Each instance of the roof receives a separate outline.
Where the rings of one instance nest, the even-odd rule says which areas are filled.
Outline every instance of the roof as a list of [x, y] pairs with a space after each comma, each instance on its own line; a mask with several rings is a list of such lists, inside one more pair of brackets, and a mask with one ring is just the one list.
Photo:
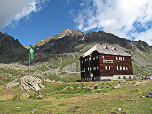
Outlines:
[[104, 45], [97, 44], [94, 46], [82, 55], [82, 57], [85, 57], [89, 55], [94, 51], [97, 51], [101, 54], [112, 55], [125, 56], [133, 56], [128, 53], [119, 49], [114, 48], [116, 47]]

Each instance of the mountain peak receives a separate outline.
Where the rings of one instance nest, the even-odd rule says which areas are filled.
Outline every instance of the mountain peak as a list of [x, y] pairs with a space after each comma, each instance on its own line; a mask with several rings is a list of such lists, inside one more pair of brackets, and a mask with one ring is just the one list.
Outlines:
[[74, 29], [67, 28], [63, 30], [59, 33], [60, 37], [63, 37], [67, 35], [84, 35], [84, 33], [75, 29]]

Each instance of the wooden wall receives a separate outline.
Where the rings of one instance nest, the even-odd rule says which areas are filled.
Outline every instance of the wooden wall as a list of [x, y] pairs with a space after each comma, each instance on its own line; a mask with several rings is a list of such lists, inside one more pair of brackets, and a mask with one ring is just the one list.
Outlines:
[[[106, 76], [121, 75], [133, 75], [132, 66], [131, 57], [125, 56], [118, 56], [117, 55], [118, 60], [116, 60], [116, 56], [112, 55], [107, 55], [99, 54], [100, 68], [100, 75], [102, 76]], [[105, 66], [110, 66], [110, 70], [107, 70], [106, 71]], [[119, 57], [122, 57], [122, 58], [123, 59], [123, 58], [124, 57], [124, 60], [122, 60], [119, 60]], [[122, 69], [121, 71], [120, 69], [120, 65]], [[125, 70], [123, 70], [123, 67], [125, 67]], [[118, 67], [119, 70], [117, 70], [117, 65]], [[129, 70], [126, 70], [126, 66], [127, 68]]]
[[[81, 79], [86, 78], [91, 78], [91, 77], [90, 73], [91, 74], [92, 72], [93, 76], [92, 80], [94, 80], [94, 77], [106, 76], [121, 75], [133, 75], [132, 66], [131, 57], [125, 56], [117, 56], [118, 60], [116, 60], [116, 56], [114, 55], [106, 55], [100, 54], [96, 51], [95, 51], [88, 56], [82, 58], [82, 57], [80, 58], [81, 72]], [[121, 59], [123, 60], [119, 60], [119, 57], [123, 58]], [[105, 66], [107, 66], [107, 70], [106, 71]], [[96, 70], [92, 69], [95, 67], [96, 67]], [[122, 69], [120, 71], [120, 65]], [[119, 70], [117, 70], [117, 65], [118, 67]], [[100, 69], [97, 69], [97, 65], [98, 67]], [[125, 70], [122, 68], [125, 67]], [[98, 55], [98, 59], [96, 58]], [[95, 58], [93, 61], [94, 56]], [[109, 68], [110, 65], [110, 70]], [[85, 72], [84, 70], [85, 67]], [[83, 64], [82, 62], [83, 60]], [[88, 68], [89, 66], [89, 70]], [[126, 68], [127, 66], [127, 70]]]

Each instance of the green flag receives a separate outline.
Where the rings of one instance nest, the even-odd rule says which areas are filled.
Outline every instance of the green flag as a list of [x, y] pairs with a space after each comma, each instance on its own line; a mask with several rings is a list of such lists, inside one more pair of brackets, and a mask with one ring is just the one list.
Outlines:
[[34, 50], [33, 46], [29, 44], [29, 60], [30, 62], [33, 58]]

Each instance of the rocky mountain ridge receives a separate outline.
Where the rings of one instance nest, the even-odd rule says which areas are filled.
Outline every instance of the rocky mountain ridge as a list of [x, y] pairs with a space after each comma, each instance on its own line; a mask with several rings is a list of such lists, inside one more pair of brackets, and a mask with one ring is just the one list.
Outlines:
[[60, 39], [66, 36], [76, 37], [80, 35], [83, 35], [81, 36], [86, 35], [82, 32], [74, 29], [65, 28], [67, 29], [62, 30], [59, 34], [50, 36], [50, 37], [43, 39], [39, 41], [33, 45], [34, 47], [39, 46], [40, 46], [47, 43], [48, 41], [52, 39], [57, 39], [55, 40]]
[[[84, 53], [86, 50], [88, 45], [99, 43], [99, 44], [103, 44], [107, 43], [114, 46], [117, 45], [118, 45], [126, 49], [128, 51], [127, 52], [131, 53], [130, 49], [132, 51], [137, 49], [144, 52], [148, 52], [147, 53], [152, 51], [152, 47], [147, 44], [146, 42], [142, 41], [131, 41], [124, 38], [120, 38], [110, 33], [106, 33], [103, 31], [94, 32], [96, 31], [90, 31], [89, 33], [85, 34], [83, 32], [73, 29], [65, 28], [67, 29], [62, 30], [59, 34], [55, 35], [53, 35], [45, 39], [43, 39], [39, 41], [33, 45], [35, 48], [35, 57], [38, 61], [39, 56], [37, 55], [41, 55], [45, 56], [45, 54], [54, 54], [73, 53]], [[15, 40], [14, 38], [6, 33], [1, 33], [0, 31], [0, 62], [8, 62], [23, 61], [27, 61], [28, 53], [28, 48], [27, 46], [23, 46], [18, 40], [18, 39]]]
[[42, 40], [33, 45], [35, 46], [33, 47], [38, 47], [40, 52], [40, 50], [46, 53], [53, 54], [70, 53], [76, 52], [80, 52], [81, 49], [79, 50], [74, 47], [84, 44], [85, 45], [86, 45], [94, 43], [99, 43], [101, 44], [108, 43], [112, 45], [116, 45], [117, 44], [127, 49], [135, 50], [137, 48], [142, 51], [152, 51], [152, 49], [146, 42], [142, 41], [131, 41], [124, 38], [119, 38], [119, 37], [114, 35], [110, 33], [106, 33], [103, 31], [96, 32], [94, 31], [90, 31], [89, 33], [85, 34], [83, 32], [73, 29], [67, 29], [69, 28], [65, 29], [58, 34]]
[[18, 39], [15, 40], [14, 38], [6, 33], [4, 33], [0, 32], [0, 55], [4, 54], [11, 50], [15, 53], [18, 49], [18, 53], [21, 51], [25, 51], [23, 44], [22, 46]]

